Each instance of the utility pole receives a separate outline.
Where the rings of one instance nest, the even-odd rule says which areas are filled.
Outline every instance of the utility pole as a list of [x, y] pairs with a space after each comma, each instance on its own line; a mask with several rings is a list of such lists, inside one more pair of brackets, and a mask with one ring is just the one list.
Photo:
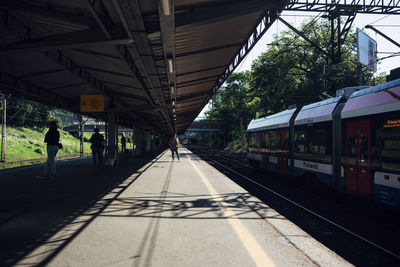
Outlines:
[[0, 160], [1, 162], [5, 162], [5, 155], [6, 157], [5, 149], [6, 127], [6, 99], [4, 95], [1, 96], [2, 108], [2, 127], [1, 146], [1, 155]]

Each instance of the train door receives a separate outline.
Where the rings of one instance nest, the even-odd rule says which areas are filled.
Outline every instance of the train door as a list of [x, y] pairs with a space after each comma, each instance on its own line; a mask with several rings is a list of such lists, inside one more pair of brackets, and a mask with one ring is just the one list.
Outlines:
[[288, 135], [288, 131], [287, 129], [283, 129], [278, 131], [278, 151], [280, 151], [280, 153], [278, 157], [278, 173], [282, 175], [288, 175], [288, 157], [287, 155], [289, 151], [288, 147], [289, 145]]
[[269, 157], [268, 153], [262, 153], [262, 168], [268, 170], [269, 168]]
[[346, 189], [347, 193], [361, 197], [371, 199], [371, 181], [370, 154], [371, 146], [370, 121], [361, 121], [359, 122], [350, 122], [346, 123], [346, 164], [345, 168], [346, 180]]
[[370, 121], [362, 121], [358, 123], [358, 160], [357, 164], [358, 172], [358, 195], [363, 198], [371, 199], [371, 191], [372, 187], [371, 174], [371, 130]]
[[279, 174], [284, 175], [288, 175], [288, 158], [284, 157], [279, 157], [278, 160], [278, 170]]

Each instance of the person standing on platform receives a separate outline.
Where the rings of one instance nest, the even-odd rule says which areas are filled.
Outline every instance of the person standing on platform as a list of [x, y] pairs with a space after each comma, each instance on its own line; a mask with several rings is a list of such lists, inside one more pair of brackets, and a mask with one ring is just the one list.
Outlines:
[[178, 159], [178, 161], [180, 160], [178, 150], [179, 145], [179, 141], [177, 137], [176, 132], [173, 137], [169, 140], [169, 146], [172, 153], [172, 157], [174, 161], [174, 154], [175, 152]]
[[57, 129], [58, 127], [56, 121], [51, 121], [49, 124], [49, 129], [45, 136], [44, 142], [47, 143], [46, 150], [47, 148], [47, 160], [45, 164], [45, 169], [43, 175], [38, 177], [39, 178], [46, 178], [50, 176], [51, 178], [55, 178], [56, 176], [56, 171], [55, 158], [58, 151], [59, 145], [60, 134], [58, 130]]
[[94, 129], [94, 134], [91, 136], [90, 141], [92, 143], [91, 146], [93, 158], [93, 165], [97, 165], [96, 164], [98, 160], [100, 166], [101, 165], [102, 165], [103, 150], [104, 144], [104, 136], [99, 133], [99, 129], [97, 128]]
[[124, 152], [126, 151], [126, 139], [124, 135], [125, 134], [122, 134], [121, 141], [121, 151]]

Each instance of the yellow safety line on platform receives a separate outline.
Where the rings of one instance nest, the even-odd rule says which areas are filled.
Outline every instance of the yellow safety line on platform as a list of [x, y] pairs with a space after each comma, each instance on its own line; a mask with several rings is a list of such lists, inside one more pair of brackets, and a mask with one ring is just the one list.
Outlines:
[[[272, 261], [264, 251], [249, 231], [245, 227], [240, 220], [224, 201], [222, 197], [215, 199], [224, 215], [225, 216], [246, 249], [257, 266], [274, 266]], [[193, 162], [190, 157], [188, 157], [189, 161], [199, 176], [201, 177], [202, 181], [208, 190], [211, 195], [218, 195], [217, 191], [216, 191], [207, 178], [197, 167]]]

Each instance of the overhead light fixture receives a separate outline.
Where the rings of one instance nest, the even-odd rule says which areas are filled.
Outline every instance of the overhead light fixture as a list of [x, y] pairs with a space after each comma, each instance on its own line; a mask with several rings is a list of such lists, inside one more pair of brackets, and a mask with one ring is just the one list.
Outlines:
[[174, 95], [175, 91], [175, 88], [172, 84], [170, 88], [171, 92], [171, 95]]
[[169, 72], [172, 73], [174, 72], [173, 65], [173, 59], [171, 58], [166, 59], [168, 60]]
[[174, 107], [173, 110], [174, 114], [176, 111], [176, 109]]
[[173, 99], [172, 104], [174, 107], [175, 105], [175, 101]]
[[170, 14], [170, 9], [169, 0], [162, 0], [163, 9], [164, 13], [165, 16], [169, 16]]

